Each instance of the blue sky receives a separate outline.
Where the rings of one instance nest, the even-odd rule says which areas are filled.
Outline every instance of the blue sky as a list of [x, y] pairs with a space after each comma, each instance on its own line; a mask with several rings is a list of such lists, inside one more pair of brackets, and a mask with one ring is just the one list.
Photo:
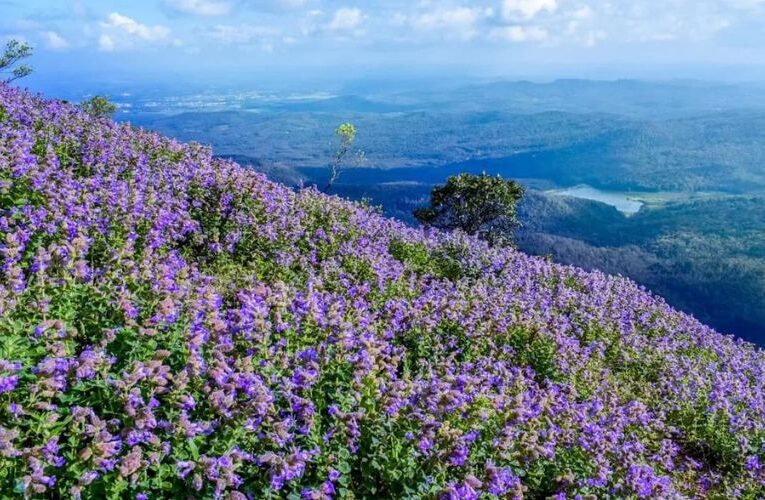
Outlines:
[[540, 76], [657, 77], [711, 76], [751, 78], [765, 76], [761, 68], [765, 46], [765, 0], [419, 0], [352, 1], [348, 0], [0, 0], [0, 39], [21, 38], [35, 45], [37, 79], [95, 78], [102, 79], [171, 79], [183, 74], [212, 79], [256, 74], [273, 78], [378, 74], [462, 74], [512, 78]]

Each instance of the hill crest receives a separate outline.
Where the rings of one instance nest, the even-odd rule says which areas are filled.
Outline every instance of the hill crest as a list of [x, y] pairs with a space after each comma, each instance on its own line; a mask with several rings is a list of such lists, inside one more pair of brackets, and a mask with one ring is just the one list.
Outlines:
[[482, 494], [504, 497], [634, 496], [643, 497], [763, 495], [765, 427], [765, 357], [750, 344], [718, 334], [628, 280], [561, 266], [508, 249], [491, 248], [465, 235], [415, 230], [356, 204], [308, 190], [296, 193], [230, 161], [214, 158], [210, 149], [86, 115], [73, 107], [0, 85], [0, 400], [0, 490], [35, 495], [110, 496], [199, 494], [204, 496], [325, 498], [330, 496], [478, 498]]

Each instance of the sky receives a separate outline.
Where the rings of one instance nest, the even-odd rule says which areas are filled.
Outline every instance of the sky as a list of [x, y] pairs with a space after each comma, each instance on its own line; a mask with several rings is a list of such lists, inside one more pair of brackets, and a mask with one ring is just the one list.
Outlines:
[[0, 0], [0, 42], [15, 37], [35, 46], [36, 84], [70, 81], [176, 81], [178, 77], [214, 82], [253, 78], [268, 80], [416, 76], [517, 78], [596, 77], [704, 78], [765, 79], [765, 0], [375, 0], [369, 1], [333, 0]]

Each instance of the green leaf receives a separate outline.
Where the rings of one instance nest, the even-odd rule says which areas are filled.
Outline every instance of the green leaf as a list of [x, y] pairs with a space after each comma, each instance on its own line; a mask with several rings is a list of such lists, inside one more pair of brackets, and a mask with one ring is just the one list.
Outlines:
[[197, 460], [199, 457], [199, 451], [197, 446], [194, 440], [189, 440], [188, 442], [188, 446], [194, 460]]

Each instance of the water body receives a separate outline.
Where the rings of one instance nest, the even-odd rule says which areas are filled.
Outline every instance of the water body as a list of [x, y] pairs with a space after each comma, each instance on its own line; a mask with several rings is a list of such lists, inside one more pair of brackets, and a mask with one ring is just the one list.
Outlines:
[[565, 189], [548, 191], [548, 193], [563, 196], [567, 196], [596, 201], [615, 207], [619, 211], [630, 216], [640, 211], [644, 203], [630, 198], [626, 193], [604, 191], [585, 185], [580, 185]]

